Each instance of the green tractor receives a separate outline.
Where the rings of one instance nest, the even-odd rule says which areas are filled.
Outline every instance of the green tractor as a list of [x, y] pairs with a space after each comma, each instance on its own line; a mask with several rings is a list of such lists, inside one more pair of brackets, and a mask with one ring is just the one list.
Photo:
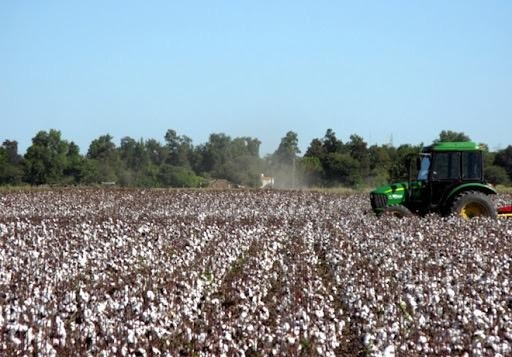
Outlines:
[[[411, 160], [409, 167], [409, 178], [408, 182], [397, 183], [376, 188], [370, 194], [372, 209], [378, 215], [386, 215], [402, 217], [414, 214], [424, 215], [431, 212], [437, 212], [443, 215], [455, 214], [465, 219], [480, 216], [497, 218], [497, 210], [488, 195], [496, 194], [496, 190], [485, 181], [483, 171], [483, 150], [478, 144], [471, 142], [440, 142], [424, 148], [416, 160]], [[413, 180], [413, 173], [417, 171], [417, 175]]]

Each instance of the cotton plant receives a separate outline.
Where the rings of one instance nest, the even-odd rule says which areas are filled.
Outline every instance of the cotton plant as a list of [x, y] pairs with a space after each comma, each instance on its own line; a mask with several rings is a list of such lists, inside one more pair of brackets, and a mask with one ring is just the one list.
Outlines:
[[[0, 208], [0, 351], [15, 354], [67, 355], [71, 354], [110, 355], [247, 355], [253, 353], [268, 355], [348, 355], [365, 354], [375, 356], [414, 355], [510, 355], [512, 351], [512, 289], [510, 275], [512, 264], [512, 220], [442, 218], [434, 215], [404, 219], [373, 217], [366, 194], [341, 195], [300, 191], [210, 191], [192, 190], [164, 191], [71, 189], [60, 192], [44, 191], [3, 193]], [[511, 196], [499, 196], [500, 201], [511, 201]]]

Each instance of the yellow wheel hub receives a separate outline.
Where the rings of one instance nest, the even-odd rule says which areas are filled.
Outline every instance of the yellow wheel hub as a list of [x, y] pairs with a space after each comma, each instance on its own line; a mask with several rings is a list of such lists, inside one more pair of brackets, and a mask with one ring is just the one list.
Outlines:
[[459, 213], [461, 217], [465, 219], [469, 219], [474, 217], [481, 216], [486, 214], [486, 208], [481, 204], [476, 202], [472, 202], [463, 206]]

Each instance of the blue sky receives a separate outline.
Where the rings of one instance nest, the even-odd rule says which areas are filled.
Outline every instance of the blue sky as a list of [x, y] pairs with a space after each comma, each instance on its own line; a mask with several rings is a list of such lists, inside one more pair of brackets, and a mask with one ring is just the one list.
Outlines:
[[222, 132], [232, 136], [252, 136], [262, 140], [261, 155], [274, 151], [287, 131], [297, 131], [303, 153], [313, 138], [321, 138], [329, 127], [345, 142], [355, 132], [371, 144], [383, 144], [393, 140], [393, 144], [430, 142], [444, 129], [464, 132], [476, 141], [488, 143], [493, 150], [512, 143], [512, 1], [303, 1], [299, 0], [253, 1], [8, 1], [0, 1], [0, 140], [17, 140], [23, 153], [38, 130], [61, 129], [63, 139], [76, 142], [84, 154], [93, 139], [109, 132], [118, 143], [123, 136], [162, 139], [168, 128], [192, 138], [194, 145], [207, 142], [209, 134]]

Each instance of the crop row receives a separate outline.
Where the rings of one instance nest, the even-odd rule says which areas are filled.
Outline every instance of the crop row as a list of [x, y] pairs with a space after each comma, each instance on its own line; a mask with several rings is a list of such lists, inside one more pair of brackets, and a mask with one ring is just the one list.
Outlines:
[[[370, 214], [367, 195], [340, 195], [293, 191], [207, 191], [105, 190], [73, 189], [7, 193], [0, 195], [0, 353], [123, 355], [234, 355], [269, 354], [308, 355], [412, 355], [439, 354], [506, 355], [512, 353], [512, 288], [510, 280], [512, 265], [512, 220], [442, 218], [437, 216], [379, 219]], [[500, 196], [499, 201], [510, 201], [510, 197]]]

